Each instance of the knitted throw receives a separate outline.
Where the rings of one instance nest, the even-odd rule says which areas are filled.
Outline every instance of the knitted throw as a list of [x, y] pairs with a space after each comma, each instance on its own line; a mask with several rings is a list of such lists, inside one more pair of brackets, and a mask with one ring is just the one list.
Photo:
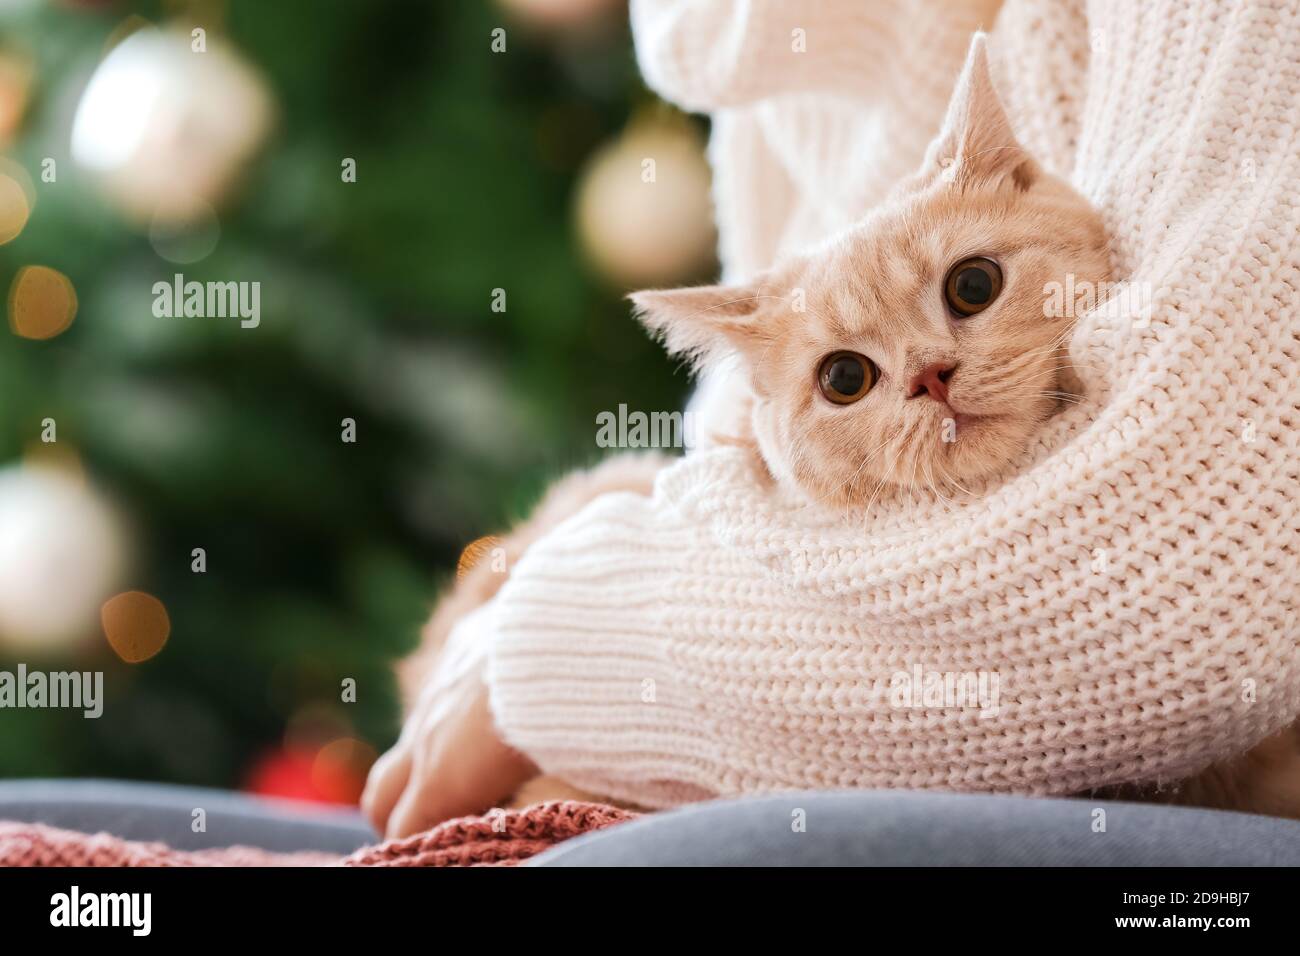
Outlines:
[[86, 834], [35, 824], [0, 821], [0, 867], [295, 866], [382, 866], [427, 867], [515, 865], [571, 837], [630, 819], [637, 814], [598, 804], [556, 801], [502, 814], [450, 820], [424, 833], [358, 850], [346, 857], [317, 852], [279, 853], [241, 846], [193, 851], [174, 850], [162, 844], [122, 840], [106, 833]]
[[[720, 447], [694, 452], [662, 475], [652, 497], [605, 496], [527, 553], [497, 599], [489, 675], [493, 708], [504, 737], [551, 773], [589, 791], [655, 808], [711, 796], [788, 788], [891, 787], [1062, 794], [1125, 781], [1171, 781], [1250, 747], [1300, 714], [1300, 199], [1300, 5], [1293, 0], [1014, 1], [1003, 7], [991, 36], [995, 68], [1023, 144], [1051, 169], [1064, 171], [1105, 216], [1117, 275], [1133, 283], [1141, 309], [1084, 313], [1070, 347], [1088, 395], [1053, 419], [1012, 469], [951, 502], [902, 493], [861, 514], [833, 514], [771, 492], [742, 451]], [[679, 77], [701, 72], [723, 90], [737, 74], [762, 73], [770, 85], [791, 72], [789, 38], [804, 5], [765, 2], [693, 5], [664, 0], [663, 10], [729, 9], [736, 19], [691, 43], [639, 5]], [[821, 79], [817, 53], [853, 36], [857, 13], [838, 24], [821, 4], [798, 69], [807, 95]], [[997, 675], [994, 708], [922, 693], [930, 676]], [[731, 129], [755, 111], [794, 112], [817, 97], [781, 98], [765, 88], [753, 102], [726, 102]], [[773, 121], [770, 138], [748, 125], [753, 156], [816, 151]], [[820, 177], [781, 216], [805, 214], [836, 181]], [[891, 84], [926, 60], [919, 54], [881, 67]]]

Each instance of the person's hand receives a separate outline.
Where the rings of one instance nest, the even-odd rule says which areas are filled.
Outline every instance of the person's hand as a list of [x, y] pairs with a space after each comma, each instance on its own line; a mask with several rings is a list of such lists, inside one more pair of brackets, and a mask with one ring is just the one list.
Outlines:
[[[453, 817], [480, 813], [506, 799], [538, 772], [537, 766], [502, 741], [492, 720], [484, 674], [485, 655], [483, 642], [451, 640], [397, 742], [371, 769], [361, 803], [363, 811], [388, 840], [419, 832]], [[473, 625], [477, 612], [464, 619], [466, 625]]]

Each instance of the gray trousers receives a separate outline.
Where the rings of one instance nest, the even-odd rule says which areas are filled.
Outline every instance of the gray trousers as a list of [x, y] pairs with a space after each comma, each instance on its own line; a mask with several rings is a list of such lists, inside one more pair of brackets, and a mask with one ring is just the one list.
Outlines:
[[[564, 843], [533, 861], [533, 866], [652, 865], [1133, 866], [1300, 865], [1300, 822], [1247, 814], [1080, 799], [1056, 799], [898, 791], [810, 792], [711, 802], [654, 815]], [[317, 850], [345, 853], [379, 839], [358, 813], [273, 803], [230, 792], [176, 786], [96, 781], [38, 781], [0, 781], [0, 819], [40, 822], [81, 831], [105, 831], [127, 839], [159, 841], [184, 850], [244, 843], [276, 851]], [[204, 810], [205, 831], [194, 832], [195, 809]]]

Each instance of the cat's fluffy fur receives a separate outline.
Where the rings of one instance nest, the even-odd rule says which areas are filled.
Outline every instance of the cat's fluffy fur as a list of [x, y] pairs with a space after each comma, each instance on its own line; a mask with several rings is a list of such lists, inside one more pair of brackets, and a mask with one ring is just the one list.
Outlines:
[[[753, 445], [775, 479], [833, 507], [867, 504], [884, 485], [957, 489], [1009, 465], [1075, 382], [1069, 374], [1066, 345], [1073, 319], [1045, 315], [1044, 303], [1049, 282], [1104, 283], [1109, 277], [1107, 239], [1097, 213], [1068, 184], [1046, 172], [1019, 146], [990, 79], [983, 44], [975, 43], [946, 120], [918, 175], [901, 184], [887, 203], [851, 230], [743, 285], [636, 293], [633, 298], [643, 323], [662, 337], [668, 350], [704, 365], [727, 353], [738, 353], [748, 374], [751, 432], [734, 438]], [[1300, 731], [1293, 727], [1231, 764], [1214, 767], [1194, 779], [1161, 789], [1122, 787], [1108, 794], [1300, 816]], [[501, 540], [508, 567], [541, 535], [600, 494], [618, 490], [648, 493], [663, 457], [629, 454], [566, 478], [550, 491], [531, 519]], [[506, 578], [483, 562], [461, 577], [425, 629], [423, 645], [399, 672], [410, 701], [453, 625], [463, 615], [492, 597]], [[941, 297], [944, 277], [953, 264], [973, 255], [998, 261], [1005, 283], [988, 309], [971, 318], [956, 318]], [[879, 381], [859, 402], [837, 406], [819, 395], [815, 377], [823, 357], [843, 349], [869, 356], [880, 370]], [[948, 405], [908, 397], [908, 383], [920, 368], [934, 361], [956, 365], [948, 384]], [[527, 785], [517, 802], [580, 795], [556, 779], [542, 778]], [[955, 412], [956, 442], [942, 440], [942, 428]]]

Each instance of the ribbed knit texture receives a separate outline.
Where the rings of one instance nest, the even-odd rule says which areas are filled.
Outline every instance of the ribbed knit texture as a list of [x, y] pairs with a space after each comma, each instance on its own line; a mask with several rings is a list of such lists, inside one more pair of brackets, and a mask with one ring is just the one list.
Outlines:
[[278, 853], [252, 847], [236, 846], [194, 851], [175, 850], [163, 844], [124, 840], [105, 833], [87, 834], [36, 824], [0, 821], [0, 867], [199, 867], [280, 866], [441, 867], [515, 865], [570, 838], [634, 818], [636, 814], [608, 806], [572, 801], [555, 801], [492, 815], [449, 820], [424, 833], [358, 850], [346, 857], [318, 852]]
[[[663, 474], [653, 497], [602, 497], [528, 551], [499, 596], [489, 676], [494, 712], [507, 740], [576, 787], [643, 805], [665, 806], [703, 797], [787, 788], [880, 787], [1066, 793], [1124, 781], [1171, 781], [1250, 747], [1300, 713], [1300, 514], [1300, 207], [1300, 5], [1292, 0], [1099, 0], [1090, 4], [1013, 0], [1002, 9], [992, 36], [993, 66], [1024, 145], [1098, 204], [1112, 237], [1117, 274], [1153, 290], [1149, 326], [1101, 313], [1080, 318], [1070, 352], [1089, 390], [1085, 401], [1058, 414], [1013, 467], [949, 504], [925, 495], [893, 494], [867, 514], [833, 514], [769, 492], [741, 450], [698, 450]], [[633, 3], [642, 66], [651, 82], [688, 105], [735, 110], [714, 149], [727, 270], [742, 274], [761, 267], [789, 240], [784, 224], [832, 223], [827, 193], [866, 196], [893, 143], [839, 128], [833, 136], [784, 140], [808, 102], [847, 92], [891, 115], [847, 109], [836, 122], [933, 131], [943, 108], [908, 88], [920, 66], [954, 74], [966, 41], [914, 28], [961, 4], [871, 4], [905, 18], [879, 28], [911, 45], [878, 73], [837, 52], [818, 62], [819, 44], [876, 50], [855, 4], [708, 3], [723, 18], [706, 30], [685, 12], [695, 4]], [[1001, 683], [996, 717], [965, 706], [896, 707], [887, 690], [895, 673], [995, 671]], [[777, 41], [816, 10], [798, 68]], [[781, 169], [790, 191], [748, 191]]]

